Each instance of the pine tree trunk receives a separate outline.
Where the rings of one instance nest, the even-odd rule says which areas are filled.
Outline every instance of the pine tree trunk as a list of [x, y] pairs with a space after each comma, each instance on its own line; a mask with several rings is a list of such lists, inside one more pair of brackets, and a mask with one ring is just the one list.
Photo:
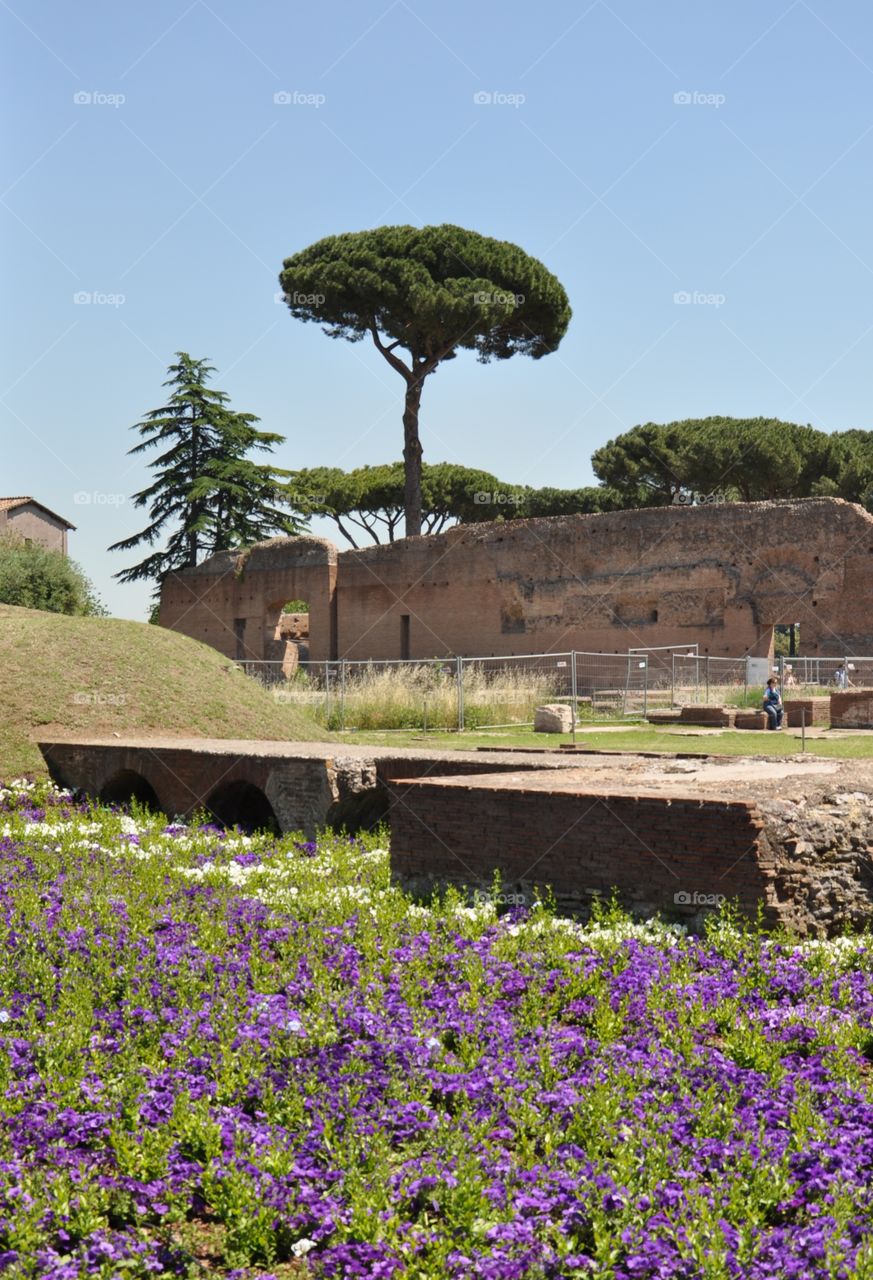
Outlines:
[[414, 376], [407, 383], [403, 418], [404, 434], [404, 447], [403, 454], [405, 470], [404, 496], [405, 536], [418, 536], [421, 532], [422, 518], [422, 448], [419, 437], [418, 424], [423, 378]]

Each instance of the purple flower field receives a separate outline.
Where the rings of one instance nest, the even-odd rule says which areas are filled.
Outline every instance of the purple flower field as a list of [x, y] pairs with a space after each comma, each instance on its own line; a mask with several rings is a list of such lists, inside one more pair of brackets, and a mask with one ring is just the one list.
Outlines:
[[407, 1277], [411, 1280], [606, 1277], [610, 1280], [873, 1277], [873, 951], [865, 938], [795, 945], [742, 929], [724, 912], [701, 940], [655, 923], [635, 925], [609, 909], [587, 928], [556, 918], [542, 905], [498, 917], [487, 901], [471, 909], [452, 896], [430, 908], [414, 904], [389, 883], [387, 856], [375, 840], [254, 837], [81, 806], [46, 784], [17, 782], [0, 791], [0, 921], [5, 959], [0, 974], [0, 1273], [5, 1277]]

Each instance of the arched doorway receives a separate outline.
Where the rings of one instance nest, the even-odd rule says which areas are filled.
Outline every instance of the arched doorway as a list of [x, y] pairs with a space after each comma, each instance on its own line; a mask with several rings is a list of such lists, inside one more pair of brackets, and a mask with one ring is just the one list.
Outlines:
[[264, 657], [268, 662], [275, 665], [275, 675], [277, 679], [288, 679], [293, 677], [300, 663], [307, 664], [309, 657], [309, 603], [300, 599], [274, 601], [267, 606], [264, 619], [264, 635], [263, 639]]
[[219, 785], [208, 798], [206, 806], [214, 820], [224, 827], [238, 827], [247, 832], [262, 830], [278, 835], [281, 829], [272, 806], [262, 790], [250, 782], [238, 780]]
[[100, 801], [111, 804], [129, 804], [132, 800], [156, 812], [160, 812], [162, 808], [157, 795], [151, 783], [141, 774], [133, 770], [127, 769], [115, 773], [102, 787], [99, 794]]

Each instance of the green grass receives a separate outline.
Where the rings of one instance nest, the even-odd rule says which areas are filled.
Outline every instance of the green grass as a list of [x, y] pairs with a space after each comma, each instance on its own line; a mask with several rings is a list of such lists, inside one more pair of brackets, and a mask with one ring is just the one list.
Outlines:
[[199, 736], [280, 740], [309, 740], [329, 737], [300, 709], [279, 705], [254, 681], [249, 680], [216, 650], [182, 635], [155, 626], [117, 619], [73, 617], [0, 605], [0, 778], [46, 771], [35, 741], [57, 737], [120, 735]]
[[[725, 730], [721, 732], [695, 736], [692, 726], [685, 732], [645, 725], [614, 729], [603, 726], [588, 726], [576, 732], [578, 745], [598, 750], [679, 752], [698, 754], [732, 755], [793, 756], [801, 751], [800, 732], [784, 731], [780, 733]], [[547, 735], [527, 730], [456, 733], [351, 733], [336, 735], [343, 742], [373, 745], [428, 747], [443, 749], [473, 750], [480, 746], [505, 747], [558, 748], [561, 743], [572, 743], [572, 735]], [[808, 754], [838, 758], [873, 758], [873, 733], [842, 738], [807, 737], [806, 748]]]

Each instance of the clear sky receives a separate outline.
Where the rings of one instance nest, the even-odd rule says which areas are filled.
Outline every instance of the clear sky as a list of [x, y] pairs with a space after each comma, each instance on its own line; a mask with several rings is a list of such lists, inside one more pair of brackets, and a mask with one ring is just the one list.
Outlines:
[[111, 575], [131, 559], [105, 548], [146, 523], [127, 498], [148, 480], [144, 461], [127, 458], [132, 424], [161, 401], [166, 366], [179, 348], [212, 361], [233, 404], [287, 437], [274, 459], [281, 466], [358, 465], [396, 459], [401, 452], [400, 381], [372, 347], [329, 341], [316, 326], [296, 323], [275, 300], [282, 258], [327, 234], [391, 223], [453, 222], [520, 245], [559, 275], [575, 313], [560, 352], [536, 362], [521, 357], [484, 367], [463, 355], [430, 378], [421, 407], [425, 457], [490, 469], [509, 482], [574, 486], [591, 482], [591, 450], [633, 424], [715, 414], [776, 416], [833, 430], [873, 426], [870, 403], [873, 297], [873, 21], [869, 1], [558, 0], [537, 6], [512, 0], [341, 0], [319, 5], [260, 0], [154, 0], [138, 5], [110, 0], [0, 0], [4, 128], [2, 217], [3, 322], [0, 388], [0, 494], [31, 494], [78, 525], [70, 546], [114, 614], [144, 618], [149, 589], [115, 584]]

